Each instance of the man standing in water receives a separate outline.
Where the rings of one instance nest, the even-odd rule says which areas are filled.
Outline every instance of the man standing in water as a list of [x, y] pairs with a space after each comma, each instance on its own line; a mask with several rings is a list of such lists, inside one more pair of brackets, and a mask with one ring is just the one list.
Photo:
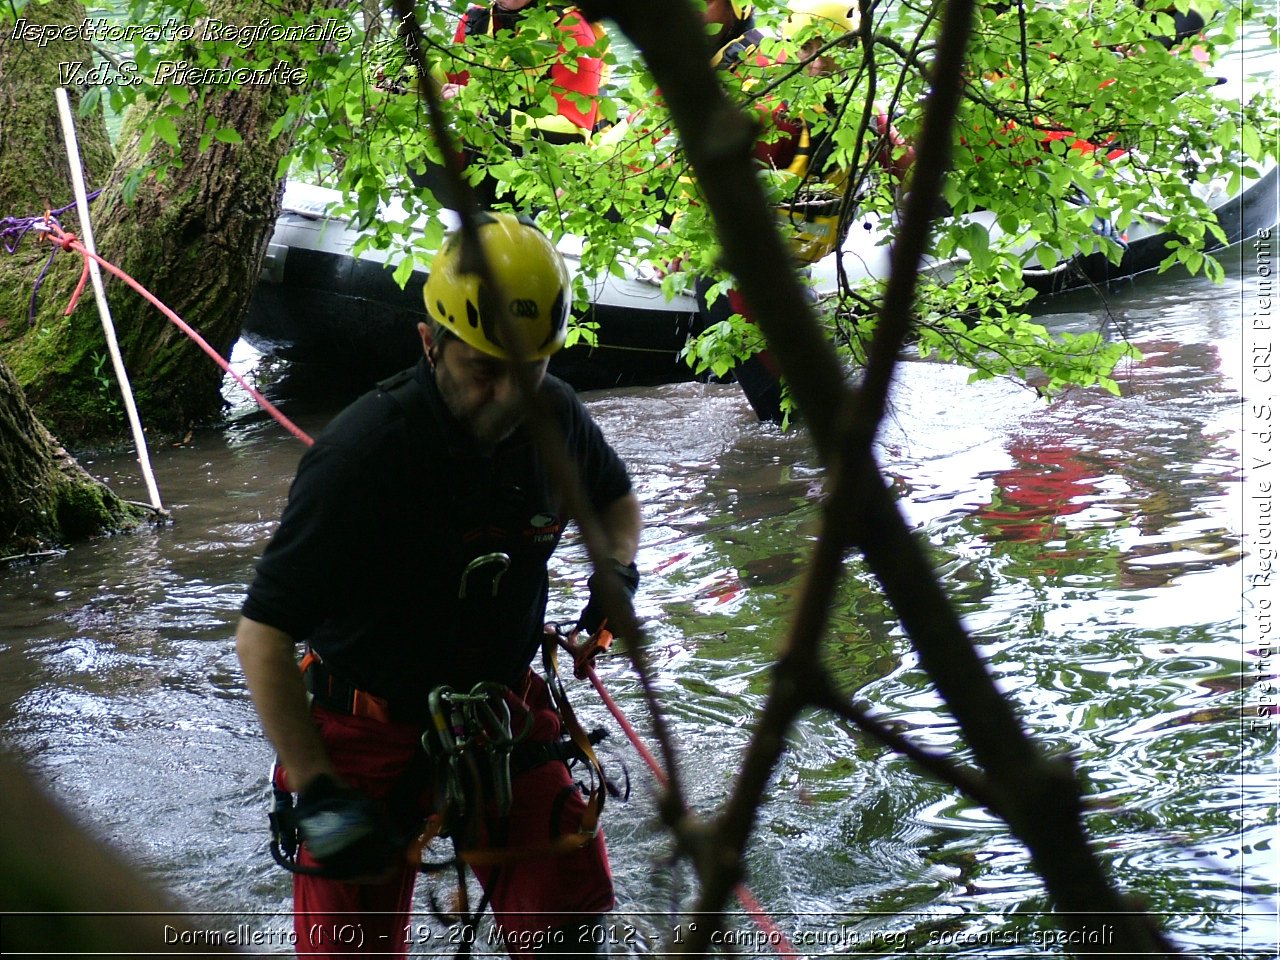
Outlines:
[[[418, 324], [425, 355], [416, 367], [380, 385], [337, 416], [301, 461], [281, 522], [256, 570], [237, 633], [237, 650], [263, 729], [278, 753], [274, 853], [293, 871], [297, 950], [324, 955], [362, 951], [404, 954], [427, 933], [408, 921], [423, 827], [452, 835], [460, 859], [472, 865], [512, 955], [595, 952], [597, 919], [614, 904], [603, 837], [568, 768], [562, 723], [545, 681], [529, 667], [543, 640], [549, 560], [567, 519], [526, 420], [517, 374], [531, 376], [603, 529], [613, 564], [591, 577], [592, 596], [578, 627], [597, 629], [601, 576], [634, 593], [640, 514], [626, 469], [569, 387], [546, 373], [548, 357], [564, 343], [570, 300], [568, 269], [550, 241], [529, 220], [484, 213], [477, 231], [497, 289], [463, 269], [461, 236], [450, 236], [433, 263], [425, 294], [430, 323]], [[307, 644], [301, 672], [295, 658], [297, 641]]]

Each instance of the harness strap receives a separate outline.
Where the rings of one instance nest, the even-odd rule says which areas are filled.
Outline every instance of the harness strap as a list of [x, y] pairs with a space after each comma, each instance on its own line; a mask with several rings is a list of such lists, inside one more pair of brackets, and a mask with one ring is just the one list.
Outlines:
[[386, 723], [414, 721], [405, 711], [397, 709], [386, 699], [362, 690], [331, 672], [317, 653], [309, 647], [299, 664], [308, 690], [314, 701], [326, 709], [372, 719]]
[[590, 738], [578, 721], [561, 682], [557, 666], [558, 638], [553, 634], [546, 634], [543, 643], [543, 659], [545, 678], [565, 728], [572, 742], [580, 751], [592, 768], [594, 780], [577, 834], [583, 845], [597, 834], [607, 791], [603, 770]]
[[495, 867], [527, 860], [567, 854], [582, 849], [593, 839], [595, 833], [587, 834], [578, 832], [571, 834], [565, 834], [545, 843], [517, 848], [491, 848], [459, 850], [458, 858], [469, 866]]
[[[515, 744], [511, 754], [511, 772], [514, 777], [547, 763], [556, 761], [568, 763], [588, 761], [587, 757], [572, 740], [560, 740], [553, 742], [526, 742]], [[600, 739], [594, 730], [588, 737], [594, 743]]]

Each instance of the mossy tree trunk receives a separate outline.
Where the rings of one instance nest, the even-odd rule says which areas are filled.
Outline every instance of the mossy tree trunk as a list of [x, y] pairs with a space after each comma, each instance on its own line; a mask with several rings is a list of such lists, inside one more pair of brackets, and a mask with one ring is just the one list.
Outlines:
[[[40, 45], [34, 41], [12, 40], [13, 16], [0, 15], [0, 101], [0, 217], [40, 214], [47, 204], [58, 207], [71, 201], [71, 180], [53, 93], [59, 79], [60, 62], [92, 62], [92, 51], [88, 42], [79, 38]], [[114, 160], [101, 110], [77, 120], [77, 137], [90, 184], [102, 184]], [[21, 15], [33, 25], [79, 24], [87, 14], [80, 0], [51, 0], [47, 3], [27, 4]], [[73, 107], [80, 102], [80, 90], [68, 87]]]
[[[48, 208], [57, 209], [73, 201], [70, 168], [63, 142], [53, 91], [59, 80], [59, 65], [64, 62], [92, 62], [90, 44], [80, 39], [44, 44], [12, 39], [13, 18], [7, 9], [0, 16], [0, 218], [40, 216]], [[29, 316], [33, 289], [49, 256], [51, 248], [29, 233], [13, 254], [0, 253], [0, 347], [27, 337], [50, 336], [80, 272], [70, 258], [52, 268], [34, 316]], [[86, 178], [91, 186], [104, 183], [114, 160], [101, 110], [77, 119], [77, 132]], [[46, 4], [29, 4], [22, 14], [32, 25], [51, 26], [81, 22], [86, 14], [80, 0], [53, 0]], [[60, 219], [69, 231], [80, 232], [74, 209]], [[67, 89], [74, 110], [80, 102], [81, 91], [73, 87]], [[60, 304], [53, 303], [53, 290], [63, 295]], [[16, 370], [20, 383], [27, 379]]]
[[[123, 501], [81, 469], [34, 415], [10, 369], [0, 361], [0, 563], [9, 558], [39, 552], [89, 535], [134, 524], [145, 512]], [[44, 46], [10, 40], [11, 27], [0, 32], [0, 217], [38, 215], [46, 206], [59, 207], [70, 199], [69, 165], [64, 151], [49, 77], [57, 77], [58, 63], [69, 58], [90, 59], [88, 43], [78, 40]], [[27, 315], [31, 287], [49, 253], [29, 238], [16, 255], [0, 254], [0, 342], [32, 332]], [[100, 182], [111, 168], [112, 158], [106, 128], [99, 113], [81, 119], [78, 132], [87, 177]], [[53, 0], [49, 4], [29, 5], [23, 13], [33, 23], [78, 23], [86, 14], [78, 0]], [[63, 220], [69, 229], [77, 230], [74, 214]], [[72, 90], [72, 105], [79, 102], [78, 92]]]
[[[234, 87], [210, 84], [152, 88], [162, 96], [140, 98], [127, 115], [114, 163], [92, 212], [99, 253], [137, 279], [200, 333], [225, 358], [238, 337], [279, 207], [278, 163], [290, 145], [288, 135], [270, 138], [270, 131], [299, 87], [281, 82]], [[127, 436], [127, 427], [113, 402], [104, 339], [91, 297], [87, 296], [69, 319], [60, 316], [79, 273], [79, 258], [59, 253], [57, 266], [42, 290], [38, 321], [7, 347], [7, 358], [33, 406], [58, 434], [72, 443]], [[125, 362], [145, 426], [170, 435], [219, 417], [223, 371], [174, 325], [117, 279], [106, 285]], [[292, 0], [270, 5], [253, 0], [221, 0], [211, 5], [208, 17], [232, 24], [252, 24], [276, 14], [304, 14], [311, 0]], [[48, 183], [52, 174], [37, 158], [60, 148], [60, 140], [30, 146], [30, 161], [23, 172], [28, 183]], [[198, 149], [210, 117], [237, 132], [239, 143], [216, 141]], [[55, 76], [21, 77], [26, 96], [51, 99]], [[289, 44], [264, 43], [254, 53], [263, 61], [289, 60], [293, 51]], [[131, 201], [126, 199], [128, 181], [137, 171], [168, 165], [165, 177], [143, 176]], [[145, 131], [164, 113], [176, 137], [155, 136], [144, 150]], [[198, 39], [165, 55], [199, 63]]]
[[85, 472], [36, 419], [7, 367], [0, 361], [0, 564], [11, 558], [34, 553], [108, 530], [123, 528], [137, 523], [148, 511], [125, 502]]

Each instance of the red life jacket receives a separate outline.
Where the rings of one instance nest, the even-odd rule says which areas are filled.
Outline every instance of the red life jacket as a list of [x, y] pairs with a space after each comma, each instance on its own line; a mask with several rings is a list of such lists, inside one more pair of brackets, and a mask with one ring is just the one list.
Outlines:
[[[555, 27], [564, 37], [557, 52], [557, 58], [545, 74], [550, 81], [557, 110], [556, 117], [540, 117], [533, 119], [534, 126], [541, 130], [565, 134], [580, 133], [584, 138], [593, 132], [599, 118], [598, 98], [605, 74], [604, 58], [597, 56], [578, 56], [572, 67], [562, 60], [568, 46], [567, 38], [572, 38], [577, 47], [590, 50], [605, 34], [602, 28], [590, 22], [576, 7], [565, 8]], [[454, 39], [455, 43], [465, 44], [469, 36], [493, 36], [498, 30], [519, 28], [520, 17], [494, 7], [472, 6], [459, 22]], [[465, 84], [470, 80], [468, 70], [447, 74], [451, 83]]]

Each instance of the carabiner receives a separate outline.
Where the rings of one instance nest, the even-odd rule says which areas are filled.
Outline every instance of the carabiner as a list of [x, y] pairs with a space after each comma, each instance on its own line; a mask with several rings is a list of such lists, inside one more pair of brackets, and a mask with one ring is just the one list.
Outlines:
[[432, 728], [422, 734], [422, 745], [429, 755], [434, 753], [430, 743], [430, 734], [434, 731], [441, 747], [450, 757], [459, 751], [459, 737], [465, 737], [465, 727], [454, 720], [452, 704], [452, 688], [442, 685], [430, 691], [428, 699]]
[[479, 556], [470, 561], [465, 568], [460, 579], [458, 599], [466, 599], [469, 580], [474, 573], [495, 564], [499, 569], [493, 573], [489, 582], [490, 586], [490, 597], [497, 598], [499, 583], [503, 576], [510, 566], [511, 560], [510, 556], [503, 552], [494, 552]]

